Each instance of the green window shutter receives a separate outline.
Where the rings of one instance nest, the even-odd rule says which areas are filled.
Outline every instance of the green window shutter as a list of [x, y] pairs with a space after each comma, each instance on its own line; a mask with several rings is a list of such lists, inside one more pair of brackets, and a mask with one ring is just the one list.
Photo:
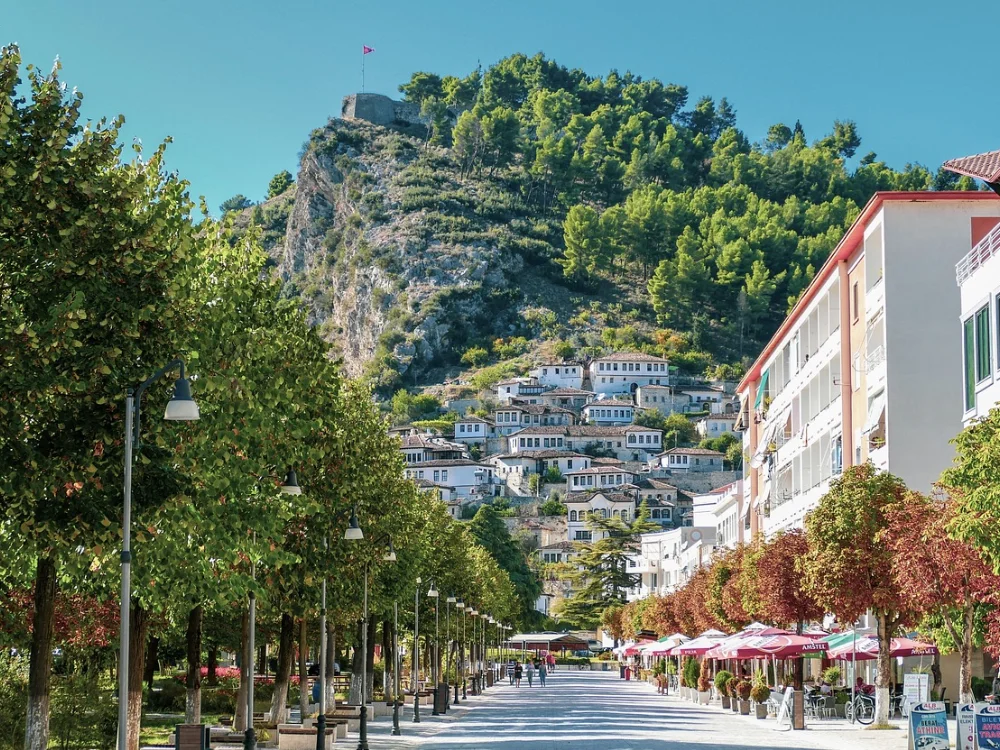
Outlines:
[[975, 344], [974, 323], [973, 318], [969, 318], [964, 323], [964, 348], [965, 382], [965, 407], [966, 411], [972, 410], [975, 406]]
[[976, 313], [976, 340], [977, 362], [977, 382], [989, 377], [991, 373], [991, 352], [990, 319], [990, 311], [988, 305], [984, 307]]

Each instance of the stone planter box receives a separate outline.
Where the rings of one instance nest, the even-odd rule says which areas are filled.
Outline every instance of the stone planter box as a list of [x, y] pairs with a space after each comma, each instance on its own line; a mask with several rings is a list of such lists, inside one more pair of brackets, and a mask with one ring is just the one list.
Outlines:
[[758, 703], [755, 705], [756, 719], [762, 720], [767, 718], [767, 705]]
[[749, 716], [750, 712], [750, 701], [747, 699], [739, 699], [739, 711], [741, 715]]
[[698, 703], [701, 705], [709, 705], [711, 695], [711, 691], [698, 691], [697, 694]]
[[731, 710], [731, 701], [729, 696], [724, 695], [721, 697], [722, 707], [725, 710]]

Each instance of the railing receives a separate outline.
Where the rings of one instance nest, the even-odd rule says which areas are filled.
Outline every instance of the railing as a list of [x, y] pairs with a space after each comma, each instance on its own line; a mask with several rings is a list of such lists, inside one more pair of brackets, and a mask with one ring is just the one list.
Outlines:
[[956, 265], [956, 278], [959, 285], [969, 277], [988, 260], [1000, 251], [1000, 222], [962, 259]]
[[867, 372], [870, 372], [883, 362], [885, 361], [885, 349], [884, 345], [879, 345], [876, 349], [867, 355], [866, 362]]

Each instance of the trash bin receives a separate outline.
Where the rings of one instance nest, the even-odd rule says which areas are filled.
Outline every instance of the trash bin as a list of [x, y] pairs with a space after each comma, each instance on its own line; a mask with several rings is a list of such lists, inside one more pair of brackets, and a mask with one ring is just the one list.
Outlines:
[[435, 705], [435, 711], [440, 714], [446, 713], [448, 709], [450, 693], [449, 685], [445, 683], [439, 683], [434, 695]]
[[625, 667], [624, 671], [625, 679], [626, 681], [630, 681], [631, 677], [631, 668], [629, 667]]
[[620, 664], [619, 667], [620, 675], [620, 679], [625, 679], [625, 673], [626, 669], [625, 666]]

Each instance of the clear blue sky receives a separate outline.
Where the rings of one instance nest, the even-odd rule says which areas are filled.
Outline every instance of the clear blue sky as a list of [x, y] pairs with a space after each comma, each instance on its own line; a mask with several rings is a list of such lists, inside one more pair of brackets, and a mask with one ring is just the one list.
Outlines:
[[140, 137], [148, 148], [173, 135], [167, 161], [214, 207], [236, 192], [260, 200], [272, 175], [284, 168], [297, 172], [296, 156], [309, 131], [339, 112], [341, 97], [361, 88], [361, 44], [378, 50], [367, 57], [366, 90], [393, 95], [414, 70], [460, 75], [514, 52], [543, 53], [565, 65], [601, 75], [614, 68], [689, 86], [692, 101], [701, 95], [726, 96], [737, 109], [739, 125], [753, 141], [761, 138], [771, 123], [802, 121], [810, 141], [826, 132], [835, 118], [856, 120], [863, 139], [861, 154], [873, 149], [894, 167], [916, 160], [935, 170], [946, 158], [999, 148], [997, 68], [982, 33], [1000, 24], [1000, 3], [990, 0], [945, 3], [922, 0], [764, 0], [668, 1], [518, 0], [484, 3], [431, 0], [317, 0], [176, 2], [37, 0], [7, 3], [0, 18], [0, 43], [19, 42], [25, 60], [47, 69], [58, 54], [64, 64], [63, 81], [83, 92], [86, 117], [126, 115], [126, 137]]

